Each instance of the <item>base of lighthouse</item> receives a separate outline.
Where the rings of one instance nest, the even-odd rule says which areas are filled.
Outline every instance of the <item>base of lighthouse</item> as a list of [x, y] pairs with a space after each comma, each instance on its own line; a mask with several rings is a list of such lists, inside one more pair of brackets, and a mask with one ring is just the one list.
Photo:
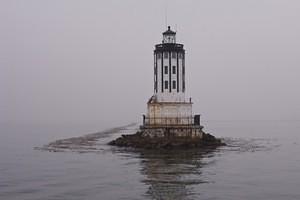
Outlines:
[[125, 135], [110, 142], [109, 144], [124, 147], [130, 147], [148, 149], [156, 149], [165, 148], [169, 149], [178, 148], [210, 148], [224, 145], [221, 140], [203, 131], [203, 126], [200, 125], [200, 115], [192, 115], [192, 102], [159, 102], [151, 100], [152, 98], [148, 102], [148, 110], [147, 115], [143, 115], [143, 123], [140, 127], [140, 129], [137, 133], [130, 135]]
[[202, 130], [203, 127], [199, 126], [188, 126], [168, 127], [157, 127], [141, 126], [141, 134], [143, 137], [156, 138], [162, 138], [160, 139], [169, 138], [173, 138], [171, 137], [178, 138], [188, 138], [195, 139], [197, 138], [202, 139], [204, 134], [205, 134]]
[[137, 133], [129, 135], [123, 135], [115, 140], [112, 141], [108, 144], [122, 147], [129, 147], [141, 149], [182, 149], [199, 148], [203, 149], [208, 148], [214, 148], [225, 145], [222, 141], [209, 134], [202, 131], [202, 127], [197, 126], [193, 127], [168, 127], [142, 127]]
[[151, 97], [147, 104], [147, 115], [143, 115], [143, 125], [140, 127], [143, 133], [143, 135], [151, 138], [155, 137], [160, 138], [169, 137], [179, 137], [202, 138], [203, 136], [203, 128], [200, 124], [200, 115], [192, 115], [192, 102], [160, 102], [156, 101], [156, 98]]

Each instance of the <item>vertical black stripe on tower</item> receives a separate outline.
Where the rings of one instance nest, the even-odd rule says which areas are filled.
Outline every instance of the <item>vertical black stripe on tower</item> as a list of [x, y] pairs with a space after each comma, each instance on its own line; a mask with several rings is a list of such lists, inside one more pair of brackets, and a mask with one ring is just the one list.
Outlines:
[[163, 94], [164, 90], [164, 77], [163, 79], [164, 74], [162, 73], [164, 73], [163, 70], [164, 65], [163, 67], [163, 62], [164, 56], [162, 51], [161, 55], [162, 53], [161, 58], [161, 91]]
[[155, 73], [154, 71], [155, 75], [155, 91], [157, 94], [158, 90], [158, 65], [157, 61], [158, 57], [156, 52], [155, 55]]
[[154, 58], [154, 72], [153, 70], [154, 76], [154, 94], [156, 92], [156, 88], [155, 84], [156, 84], [155, 78], [156, 74], [155, 75], [156, 62], [157, 62], [156, 59], [157, 59], [155, 55], [155, 53], [153, 54]]
[[171, 52], [169, 52], [169, 91], [170, 93], [172, 88], [171, 75], [171, 71], [172, 73], [171, 68]]
[[177, 71], [176, 76], [177, 74], [177, 81], [176, 79], [177, 83], [177, 92], [179, 92], [179, 65], [178, 52], [177, 53], [177, 64], [176, 68], [177, 66]]
[[182, 56], [182, 89], [184, 93], [185, 91], [185, 55], [183, 51]]

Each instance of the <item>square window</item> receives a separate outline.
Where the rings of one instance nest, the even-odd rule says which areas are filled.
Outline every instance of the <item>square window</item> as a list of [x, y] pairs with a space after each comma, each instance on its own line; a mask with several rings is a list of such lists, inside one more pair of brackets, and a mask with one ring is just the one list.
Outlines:
[[168, 53], [166, 52], [164, 52], [164, 58], [168, 58]]
[[172, 83], [172, 88], [175, 89], [176, 89], [176, 83], [175, 79]]
[[172, 52], [172, 58], [176, 58], [176, 52]]
[[176, 74], [176, 66], [172, 66], [172, 73], [175, 74]]
[[164, 73], [167, 74], [168, 74], [168, 66], [165, 66], [164, 69]]
[[165, 89], [168, 89], [168, 81], [165, 81]]

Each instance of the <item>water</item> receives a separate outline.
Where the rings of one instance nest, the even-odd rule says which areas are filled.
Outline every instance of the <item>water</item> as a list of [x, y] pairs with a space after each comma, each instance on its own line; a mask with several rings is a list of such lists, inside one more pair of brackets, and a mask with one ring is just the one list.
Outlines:
[[121, 134], [134, 132], [136, 126], [127, 127], [99, 139], [95, 150], [83, 151], [77, 149], [53, 152], [32, 149], [60, 138], [66, 138], [80, 135], [80, 129], [75, 125], [71, 127], [62, 126], [58, 127], [42, 125], [32, 125], [14, 126], [2, 125], [0, 147], [0, 199], [10, 200], [15, 199], [31, 200], [44, 199], [133, 199], [261, 199], [283, 200], [300, 199], [300, 133], [300, 121], [208, 121], [204, 123], [206, 130], [221, 138], [229, 145], [215, 150], [193, 150], [175, 151], [159, 150], [161, 151], [125, 149], [104, 145], [109, 141], [117, 137]]

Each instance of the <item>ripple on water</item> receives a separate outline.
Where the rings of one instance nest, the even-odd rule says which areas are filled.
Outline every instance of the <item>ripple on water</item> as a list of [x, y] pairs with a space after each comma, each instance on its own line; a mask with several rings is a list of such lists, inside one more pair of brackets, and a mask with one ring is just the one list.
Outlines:
[[[57, 141], [45, 146], [40, 150], [54, 151], [56, 152], [60, 151], [67, 152], [65, 151], [80, 153], [110, 153], [117, 156], [122, 162], [122, 165], [118, 167], [127, 169], [138, 165], [139, 172], [142, 176], [140, 183], [144, 184], [148, 188], [146, 192], [146, 196], [155, 199], [165, 199], [166, 196], [169, 199], [187, 199], [196, 194], [199, 198], [199, 193], [195, 189], [197, 185], [214, 184], [212, 177], [216, 175], [214, 168], [218, 163], [218, 157], [223, 156], [227, 153], [249, 153], [261, 151], [271, 151], [280, 146], [275, 139], [253, 138], [225, 138], [221, 139], [228, 145], [212, 149], [158, 150], [147, 150], [113, 147], [106, 145], [107, 141], [122, 134], [127, 133], [134, 132], [136, 126], [128, 126], [117, 129], [117, 128], [101, 133], [91, 134], [74, 139], [73, 138]], [[65, 197], [72, 194], [61, 194]], [[57, 199], [61, 198], [57, 195]]]
[[277, 139], [259, 138], [224, 138], [222, 139], [226, 144], [226, 146], [220, 148], [219, 150], [224, 152], [229, 151], [231, 151], [241, 153], [247, 152], [270, 151], [274, 150], [276, 148], [280, 147], [280, 145], [281, 144], [277, 143]]

